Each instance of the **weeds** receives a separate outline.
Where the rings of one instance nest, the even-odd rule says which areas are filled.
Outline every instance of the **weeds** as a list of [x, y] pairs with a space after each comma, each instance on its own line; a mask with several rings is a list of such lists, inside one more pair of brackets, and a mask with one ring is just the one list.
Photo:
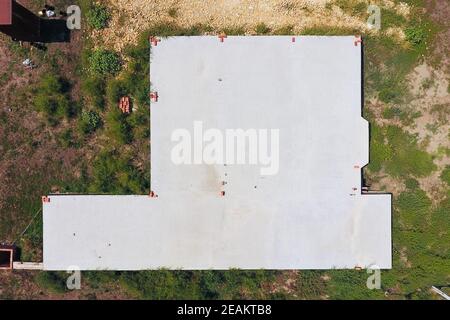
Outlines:
[[95, 29], [103, 29], [107, 27], [111, 17], [108, 8], [102, 5], [94, 3], [89, 9], [87, 12], [86, 17], [89, 26]]
[[120, 58], [118, 54], [112, 51], [104, 49], [98, 49], [94, 50], [89, 58], [89, 69], [94, 75], [98, 75], [102, 76], [107, 75], [117, 75], [121, 71], [122, 67], [122, 63]]

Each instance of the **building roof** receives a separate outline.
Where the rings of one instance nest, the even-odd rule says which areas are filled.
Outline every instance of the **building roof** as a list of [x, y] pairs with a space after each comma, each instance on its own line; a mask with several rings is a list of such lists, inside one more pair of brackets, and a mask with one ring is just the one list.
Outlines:
[[[391, 268], [391, 196], [386, 194], [361, 194], [361, 168], [368, 163], [369, 145], [368, 122], [361, 117], [361, 46], [354, 43], [354, 37], [309, 37], [263, 36], [258, 37], [228, 37], [222, 42], [216, 37], [174, 37], [163, 39], [152, 48], [150, 70], [153, 90], [158, 92], [158, 101], [151, 105], [151, 186], [158, 197], [140, 196], [111, 196], [51, 195], [50, 202], [44, 203], [44, 268], [48, 270], [64, 270], [72, 265], [84, 270], [107, 269], [111, 270], [168, 269], [321, 269], [366, 267], [373, 265], [383, 268]], [[174, 164], [172, 156], [175, 143], [173, 135], [177, 129], [183, 129], [195, 135], [193, 126], [201, 120], [204, 131], [213, 128], [221, 132], [231, 129], [279, 130], [279, 171], [273, 175], [261, 175], [261, 165], [220, 163], [216, 164]]]
[[0, 0], [0, 25], [8, 25], [12, 24], [12, 0]]

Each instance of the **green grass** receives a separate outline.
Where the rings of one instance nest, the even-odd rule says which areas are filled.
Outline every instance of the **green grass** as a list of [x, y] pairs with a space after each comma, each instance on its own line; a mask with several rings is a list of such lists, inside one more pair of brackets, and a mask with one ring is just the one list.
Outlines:
[[450, 167], [448, 164], [443, 171], [441, 175], [441, 179], [449, 186], [450, 186]]
[[347, 300], [370, 299], [382, 299], [384, 296], [382, 290], [371, 290], [366, 287], [367, 279], [370, 275], [364, 270], [357, 271], [355, 270], [335, 270], [328, 272], [331, 277], [329, 286], [327, 290], [330, 296], [330, 299]]
[[142, 34], [142, 38], [148, 39], [149, 36], [167, 37], [172, 36], [191, 36], [200, 35], [206, 32], [212, 31], [212, 29], [208, 26], [200, 24], [192, 26], [187, 28], [179, 26], [175, 23], [159, 23], [161, 24], [156, 24], [150, 27], [147, 31]]
[[[431, 205], [431, 201], [422, 190], [418, 189], [409, 192], [402, 193], [394, 204], [395, 210], [394, 228], [393, 232], [394, 238], [394, 268], [386, 273], [384, 279], [387, 286], [399, 285], [406, 298], [431, 298], [428, 289], [433, 285], [446, 284], [450, 279], [450, 233], [450, 221], [447, 216], [450, 209], [450, 201], [448, 197], [435, 208]], [[399, 257], [399, 250], [404, 251], [409, 264], [404, 263]]]
[[406, 178], [410, 176], [421, 177], [427, 176], [437, 168], [433, 161], [432, 156], [419, 148], [415, 137], [407, 133], [400, 128], [395, 126], [387, 126], [381, 127], [372, 122], [371, 130], [370, 151], [370, 161], [367, 168], [372, 172], [376, 172], [383, 169], [389, 174], [395, 177], [401, 177]]
[[[331, 3], [331, 4], [335, 5], [342, 9], [346, 14], [353, 16], [361, 17], [366, 18], [367, 15], [368, 17], [367, 9], [368, 5], [366, 3], [360, 2], [356, 0], [336, 0]], [[327, 3], [327, 4], [330, 9], [330, 4]]]
[[285, 26], [284, 26], [274, 30], [272, 33], [275, 35], [290, 35], [294, 34], [294, 27], [291, 25], [287, 25]]

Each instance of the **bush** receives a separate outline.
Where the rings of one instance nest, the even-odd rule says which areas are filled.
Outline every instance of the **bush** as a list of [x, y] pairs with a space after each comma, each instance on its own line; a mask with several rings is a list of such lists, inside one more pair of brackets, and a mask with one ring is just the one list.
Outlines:
[[240, 270], [214, 271], [210, 270], [200, 271], [182, 271], [155, 270], [151, 271], [131, 272], [122, 273], [121, 282], [131, 291], [142, 298], [151, 299], [233, 299], [246, 298], [257, 299], [268, 298], [264, 294], [264, 284], [274, 280], [278, 272], [266, 270], [258, 270], [254, 271], [246, 270]]
[[125, 115], [121, 113], [121, 111], [115, 106], [107, 115], [106, 121], [107, 127], [107, 134], [109, 138], [113, 140], [117, 144], [122, 145], [130, 143], [132, 139], [132, 132], [130, 126], [127, 121]]
[[178, 15], [178, 9], [174, 7], [170, 8], [167, 12], [169, 16], [169, 17], [174, 18], [176, 18]]
[[61, 78], [52, 74], [48, 74], [43, 76], [41, 81], [35, 90], [33, 102], [37, 110], [46, 114], [51, 121], [55, 121], [64, 116], [68, 117], [72, 115], [74, 110], [72, 107], [67, 94], [68, 84]]
[[105, 90], [105, 84], [104, 80], [100, 77], [93, 77], [95, 78], [88, 77], [82, 84], [82, 90], [86, 99], [91, 106], [97, 109], [104, 110], [105, 98], [104, 100]]
[[128, 65], [127, 71], [123, 78], [123, 86], [127, 88], [130, 93], [140, 106], [149, 106], [149, 92], [150, 88], [149, 71], [150, 70], [148, 53], [150, 48], [147, 37], [141, 37], [137, 45], [130, 48], [127, 48], [126, 53], [129, 58], [130, 62]]
[[110, 106], [115, 108], [118, 106], [119, 100], [122, 97], [128, 95], [128, 89], [126, 85], [123, 81], [117, 79], [113, 79], [108, 82], [106, 90], [106, 94], [108, 102]]
[[65, 274], [61, 272], [56, 272], [44, 271], [37, 274], [35, 279], [39, 286], [48, 290], [51, 292], [56, 293], [63, 293], [67, 290], [66, 283], [66, 276]]
[[58, 138], [58, 141], [63, 148], [68, 148], [73, 146], [74, 145], [73, 141], [74, 139], [72, 130], [69, 128], [67, 129], [65, 129]]
[[98, 4], [94, 4], [87, 13], [86, 16], [87, 21], [90, 27], [97, 29], [101, 29], [106, 28], [111, 17], [109, 12], [108, 9], [104, 6]]
[[411, 190], [415, 190], [419, 188], [419, 183], [416, 179], [412, 178], [409, 178], [405, 180], [405, 185], [407, 189]]
[[89, 68], [92, 73], [100, 75], [116, 75], [121, 71], [122, 65], [119, 55], [115, 52], [109, 50], [103, 49], [98, 49], [93, 51], [91, 55], [88, 59], [89, 59]]
[[80, 131], [84, 134], [89, 134], [93, 132], [98, 128], [100, 127], [102, 123], [100, 115], [94, 111], [83, 111], [81, 115], [81, 118], [79, 124]]
[[256, 27], [256, 33], [259, 34], [268, 34], [271, 30], [268, 26], [263, 23], [259, 23]]
[[388, 107], [384, 109], [382, 113], [383, 118], [388, 119], [392, 119], [396, 117], [401, 117], [403, 112], [400, 108], [396, 107]]
[[277, 29], [273, 32], [273, 34], [278, 35], [290, 35], [294, 34], [294, 27], [291, 25], [288, 25], [281, 27]]
[[126, 155], [118, 155], [117, 153], [110, 151], [105, 151], [100, 153], [94, 162], [93, 167], [93, 178], [89, 190], [92, 193], [128, 194], [139, 194], [148, 193], [149, 181], [138, 169], [134, 167], [131, 161], [131, 158]]

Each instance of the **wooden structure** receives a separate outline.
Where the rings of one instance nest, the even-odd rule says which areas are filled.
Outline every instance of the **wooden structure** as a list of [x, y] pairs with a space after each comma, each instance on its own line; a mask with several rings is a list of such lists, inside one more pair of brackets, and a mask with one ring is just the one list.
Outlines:
[[9, 270], [13, 269], [13, 262], [15, 255], [16, 249], [14, 245], [0, 245], [0, 270]]
[[119, 103], [119, 107], [122, 112], [123, 113], [128, 114], [132, 111], [131, 110], [130, 98], [126, 96], [125, 96], [121, 98], [120, 97]]
[[0, 32], [10, 36], [13, 40], [18, 41], [40, 43], [63, 42], [69, 42], [71, 33], [69, 29], [67, 28], [65, 19], [43, 19], [36, 15], [14, 0], [0, 0]]
[[41, 262], [13, 262], [13, 269], [18, 270], [43, 270], [43, 263]]
[[41, 38], [41, 20], [38, 16], [34, 14], [14, 0], [0, 0], [0, 31], [10, 36], [13, 40], [22, 41], [39, 42]]

